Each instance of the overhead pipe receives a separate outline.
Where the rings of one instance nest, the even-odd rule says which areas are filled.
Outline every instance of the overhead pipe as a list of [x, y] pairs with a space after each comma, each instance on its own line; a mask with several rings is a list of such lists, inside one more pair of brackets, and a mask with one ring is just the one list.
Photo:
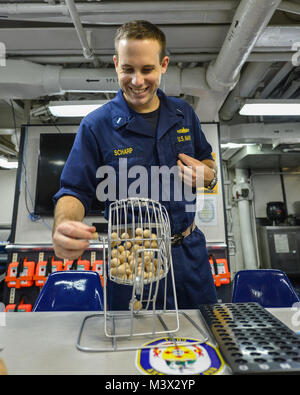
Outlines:
[[97, 58], [95, 57], [93, 48], [91, 49], [87, 39], [86, 34], [81, 23], [81, 21], [77, 11], [76, 6], [73, 0], [65, 0], [70, 15], [74, 25], [83, 50], [83, 54], [86, 59], [88, 59], [92, 60], [95, 67], [99, 67], [101, 65], [100, 64]]
[[267, 98], [275, 89], [279, 84], [289, 73], [294, 67], [292, 63], [290, 62], [286, 62], [276, 74], [272, 79], [260, 93], [259, 98]]
[[286, 52], [267, 52], [259, 53], [261, 52], [251, 53], [247, 59], [247, 62], [286, 62], [291, 61], [292, 58], [295, 52], [288, 52], [284, 51]]
[[[100, 1], [84, 2], [79, 0], [76, 6], [78, 13], [84, 17], [86, 23], [101, 25], [105, 24], [118, 25], [128, 21], [128, 15], [132, 15], [132, 19], [143, 19], [146, 14], [153, 23], [160, 24], [180, 24], [195, 23], [218, 24], [230, 23], [231, 16], [239, 1], [240, 0], [188, 1], [175, 1], [177, 2], [163, 1], [155, 2], [151, 1], [135, 2], [131, 1], [117, 2], [104, 2]], [[67, 21], [68, 13], [67, 6], [60, 0], [60, 4], [55, 4], [55, 0], [50, 4], [39, 4], [35, 3], [19, 4], [0, 4], [0, 14], [10, 19], [33, 20], [39, 19], [45, 21], [55, 21], [62, 23]]]
[[6, 144], [2, 144], [1, 141], [1, 135], [0, 138], [0, 153], [9, 154], [7, 155], [15, 156], [17, 152], [15, 149], [11, 148], [9, 148]]
[[[25, 55], [23, 56], [14, 56], [9, 59], [22, 59], [34, 62], [43, 64], [72, 63], [87, 63], [91, 61], [78, 55], [69, 55], [71, 56], [63, 55], [65, 56], [57, 55]], [[172, 64], [176, 63], [203, 62], [207, 62], [211, 60], [216, 58], [217, 54], [188, 54], [180, 55], [172, 54], [170, 57], [170, 63]], [[113, 65], [113, 55], [101, 55], [97, 58], [103, 63], [109, 63]]]
[[236, 181], [235, 196], [234, 196], [237, 201], [239, 214], [240, 231], [242, 248], [244, 261], [244, 268], [250, 270], [258, 268], [257, 261], [256, 250], [254, 241], [251, 217], [250, 203], [252, 192], [251, 186], [248, 181], [247, 169], [236, 168], [235, 171]]
[[285, 99], [290, 98], [300, 87], [300, 79], [292, 81], [290, 85], [283, 94], [281, 94], [280, 98]]
[[[127, 1], [122, 4], [122, 2], [114, 3], [86, 3], [82, 2], [76, 5], [79, 13], [106, 13], [110, 12], [119, 13], [142, 12], [147, 13], [153, 11], [157, 12], [157, 3], [151, 1], [141, 2]], [[159, 13], [165, 12], [169, 13], [173, 11], [177, 12], [192, 11], [190, 12], [203, 11], [230, 11], [236, 8], [239, 0], [228, 0], [212, 1], [211, 0], [198, 2], [192, 1], [179, 1], [175, 2], [163, 1], [159, 1]], [[65, 4], [44, 4], [32, 3], [20, 4], [2, 3], [0, 6], [0, 13], [4, 15], [29, 14], [68, 14], [68, 9]]]
[[281, 1], [280, 5], [278, 6], [278, 10], [280, 10], [286, 12], [293, 13], [297, 15], [300, 15], [300, 4], [296, 4], [295, 2], [287, 1], [283, 0], [285, 1]]
[[219, 113], [220, 118], [225, 121], [231, 120], [238, 109], [240, 108], [241, 100], [243, 98], [251, 97], [251, 94], [253, 91], [262, 80], [272, 64], [272, 62], [266, 62], [264, 63], [249, 63], [246, 67], [239, 81], [235, 87], [231, 92], [227, 98]]
[[251, 52], [257, 40], [268, 23], [279, 4], [281, 0], [241, 0], [235, 14], [227, 35], [216, 60], [212, 61], [209, 65], [206, 75], [207, 81], [212, 90], [219, 92], [224, 92], [232, 90], [236, 84], [239, 78], [239, 74], [241, 69]]
[[[44, 64], [67, 63], [86, 63], [90, 62], [90, 59], [87, 59], [79, 55], [25, 55], [23, 56], [18, 55], [16, 56], [8, 56], [8, 58], [13, 59], [22, 59], [32, 61], [38, 63]], [[269, 52], [267, 53], [251, 53], [247, 59], [247, 62], [266, 62], [270, 63], [275, 62], [286, 62], [290, 60], [295, 52]], [[217, 55], [216, 53], [208, 53], [204, 54], [174, 54], [170, 55], [170, 60], [171, 64], [182, 62], [207, 62], [216, 59]], [[97, 57], [103, 63], [109, 63], [113, 64], [113, 59], [112, 55], [102, 55], [102, 54]]]

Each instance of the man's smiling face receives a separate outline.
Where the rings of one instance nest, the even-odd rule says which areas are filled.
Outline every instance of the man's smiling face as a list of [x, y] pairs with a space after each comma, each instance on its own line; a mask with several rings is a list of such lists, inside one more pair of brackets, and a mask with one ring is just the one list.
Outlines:
[[167, 55], [160, 61], [160, 53], [161, 49], [158, 41], [150, 39], [122, 39], [118, 45], [118, 55], [114, 57], [115, 68], [118, 75], [119, 83], [125, 99], [130, 107], [137, 112], [144, 113], [156, 110], [159, 106], [159, 100], [156, 93], [160, 83], [162, 74], [166, 72], [169, 61]]

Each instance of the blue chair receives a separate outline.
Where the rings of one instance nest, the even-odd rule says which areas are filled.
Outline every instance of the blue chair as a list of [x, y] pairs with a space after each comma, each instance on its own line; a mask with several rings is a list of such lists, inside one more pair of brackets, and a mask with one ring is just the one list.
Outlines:
[[39, 295], [32, 310], [36, 312], [47, 311], [103, 311], [103, 292], [99, 274], [92, 271], [59, 271], [50, 274]]
[[290, 307], [295, 303], [300, 301], [300, 300], [295, 291], [287, 276], [283, 271], [271, 269], [259, 269], [255, 270], [244, 270], [237, 272], [234, 278], [232, 299], [232, 303], [255, 302], [266, 308], [279, 307]]

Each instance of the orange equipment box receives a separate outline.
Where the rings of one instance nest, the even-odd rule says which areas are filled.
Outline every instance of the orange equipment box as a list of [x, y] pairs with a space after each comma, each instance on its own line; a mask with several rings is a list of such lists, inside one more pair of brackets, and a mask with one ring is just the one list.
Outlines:
[[78, 258], [80, 259], [74, 261], [72, 260], [66, 262], [64, 268], [64, 270], [90, 270], [90, 261], [88, 260], [81, 260], [81, 258]]
[[7, 274], [5, 278], [6, 283], [9, 288], [14, 288], [31, 287], [34, 283], [33, 279], [35, 266], [35, 262], [27, 261], [27, 256], [23, 261], [17, 262], [11, 262], [8, 267]]
[[47, 279], [49, 274], [58, 271], [62, 271], [63, 269], [63, 262], [61, 261], [55, 261], [53, 256], [53, 257], [48, 259], [48, 261], [42, 261], [38, 262], [36, 269], [35, 275], [33, 279], [35, 280], [35, 285], [39, 287], [43, 286], [45, 283]]
[[213, 255], [209, 255], [209, 260], [215, 284], [217, 287], [223, 284], [226, 284], [230, 283], [231, 274], [230, 273], [228, 269], [228, 264], [227, 259], [223, 258], [215, 258]]

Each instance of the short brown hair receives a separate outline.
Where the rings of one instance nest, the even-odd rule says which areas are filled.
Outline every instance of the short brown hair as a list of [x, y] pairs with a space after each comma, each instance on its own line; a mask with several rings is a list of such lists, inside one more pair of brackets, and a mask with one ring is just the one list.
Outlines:
[[115, 47], [116, 55], [118, 55], [118, 44], [121, 39], [151, 39], [155, 40], [159, 43], [161, 48], [160, 57], [160, 62], [166, 55], [166, 39], [165, 35], [158, 27], [147, 21], [143, 20], [137, 20], [135, 21], [128, 22], [119, 27], [115, 35]]

